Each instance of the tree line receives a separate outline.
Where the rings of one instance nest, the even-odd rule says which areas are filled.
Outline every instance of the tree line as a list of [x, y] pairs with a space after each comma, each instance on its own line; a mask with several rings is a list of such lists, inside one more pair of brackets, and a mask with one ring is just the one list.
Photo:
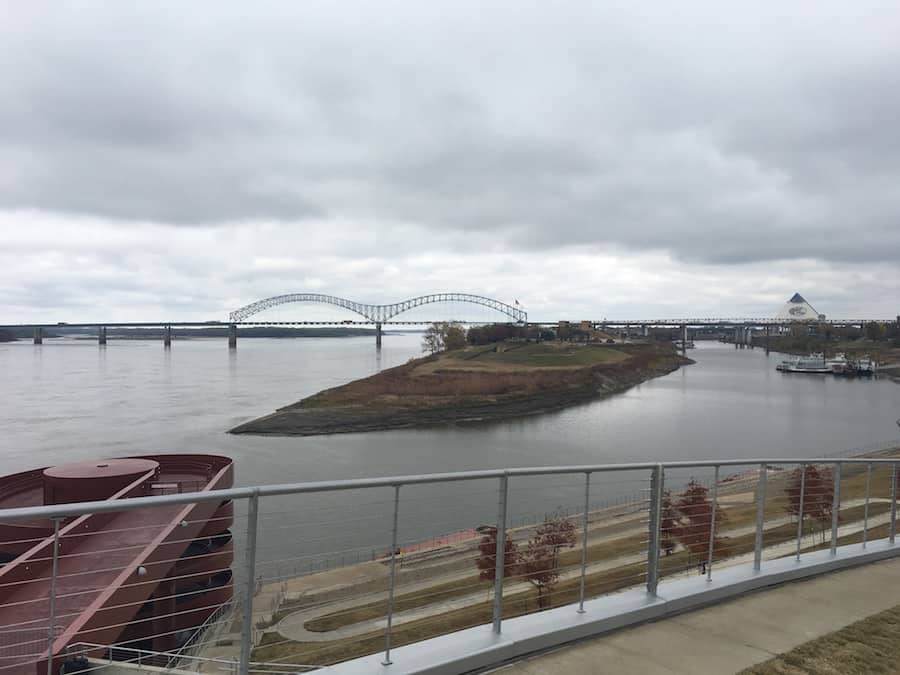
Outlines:
[[[713, 523], [713, 501], [708, 487], [693, 478], [677, 496], [667, 490], [663, 494], [661, 509], [659, 553], [668, 556], [674, 553], [679, 545], [687, 554], [687, 568], [696, 565], [700, 574], [706, 574], [711, 540], [713, 557], [720, 559], [730, 554], [727, 539], [719, 537], [719, 528], [728, 523], [728, 517], [717, 504]], [[536, 529], [528, 540], [521, 544], [507, 535], [504, 544], [504, 578], [519, 578], [532, 584], [538, 590], [538, 607], [544, 608], [560, 576], [559, 554], [562, 549], [574, 547], [576, 540], [576, 529], [574, 523], [560, 515], [551, 515]], [[795, 468], [788, 474], [784, 490], [786, 498], [784, 510], [796, 520], [801, 514], [801, 491], [803, 530], [809, 522], [811, 528], [820, 528], [824, 543], [826, 531], [832, 521], [834, 493], [833, 471], [812, 465]], [[496, 577], [497, 527], [480, 527], [481, 536], [476, 564], [481, 581], [494, 581]]]

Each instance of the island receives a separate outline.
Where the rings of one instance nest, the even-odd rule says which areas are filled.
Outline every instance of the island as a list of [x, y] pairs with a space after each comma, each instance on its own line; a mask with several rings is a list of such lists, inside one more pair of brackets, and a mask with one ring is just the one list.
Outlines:
[[404, 364], [314, 395], [231, 429], [229, 433], [265, 435], [321, 435], [497, 420], [548, 412], [612, 395], [652, 378], [669, 373], [693, 361], [679, 354], [670, 343], [622, 344], [583, 344], [563, 342], [508, 342], [484, 346], [471, 346], [415, 359]]

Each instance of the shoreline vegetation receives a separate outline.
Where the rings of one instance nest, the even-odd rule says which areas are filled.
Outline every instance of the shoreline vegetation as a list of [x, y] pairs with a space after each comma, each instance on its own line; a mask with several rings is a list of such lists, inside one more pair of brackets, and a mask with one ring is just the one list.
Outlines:
[[576, 344], [561, 342], [532, 343], [522, 341], [473, 346], [411, 360], [407, 363], [314, 395], [233, 428], [228, 433], [264, 435], [322, 435], [507, 419], [553, 411], [619, 393], [639, 383], [666, 374], [693, 362], [677, 353], [670, 344]]

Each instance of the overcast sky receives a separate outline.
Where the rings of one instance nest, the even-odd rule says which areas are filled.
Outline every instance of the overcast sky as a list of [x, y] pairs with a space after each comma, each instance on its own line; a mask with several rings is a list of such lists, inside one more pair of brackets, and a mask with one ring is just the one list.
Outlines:
[[[389, 302], [428, 292], [465, 291], [522, 303], [534, 319], [623, 317], [770, 316], [797, 290], [829, 317], [892, 316], [900, 313], [900, 9], [895, 1], [788, 3], [655, 2], [458, 2], [92, 2], [0, 3], [0, 323], [33, 320], [218, 319], [248, 301], [288, 292], [323, 292], [370, 302]], [[321, 311], [295, 305], [287, 316], [321, 316]]]

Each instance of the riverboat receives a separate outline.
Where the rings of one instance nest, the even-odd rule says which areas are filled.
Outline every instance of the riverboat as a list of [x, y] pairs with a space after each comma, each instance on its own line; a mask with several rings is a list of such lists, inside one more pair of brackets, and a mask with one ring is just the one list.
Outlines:
[[[233, 549], [231, 530], [235, 510], [230, 500], [209, 501], [77, 516], [78, 506], [72, 506], [72, 516], [55, 521], [39, 518], [0, 523], [0, 626], [15, 626], [15, 631], [0, 631], [0, 672], [12, 674], [62, 672], [71, 646], [78, 643], [80, 655], [105, 659], [133, 659], [135, 649], [156, 653], [177, 651], [192, 640], [203, 639], [197, 634], [217, 611], [230, 605], [233, 593], [232, 569]], [[232, 487], [233, 463], [228, 457], [194, 454], [165, 454], [110, 459], [50, 466], [0, 477], [0, 509], [106, 500], [120, 500], [174, 493], [201, 492]], [[53, 625], [56, 637], [48, 642], [49, 625]]]
[[844, 353], [838, 353], [832, 358], [827, 360], [827, 364], [834, 375], [852, 375], [856, 373], [856, 367], [854, 363], [847, 359]]
[[810, 373], [817, 374], [827, 374], [833, 372], [830, 365], [825, 359], [824, 354], [817, 353], [807, 356], [800, 356], [785, 360], [776, 366], [777, 370], [784, 372]]

